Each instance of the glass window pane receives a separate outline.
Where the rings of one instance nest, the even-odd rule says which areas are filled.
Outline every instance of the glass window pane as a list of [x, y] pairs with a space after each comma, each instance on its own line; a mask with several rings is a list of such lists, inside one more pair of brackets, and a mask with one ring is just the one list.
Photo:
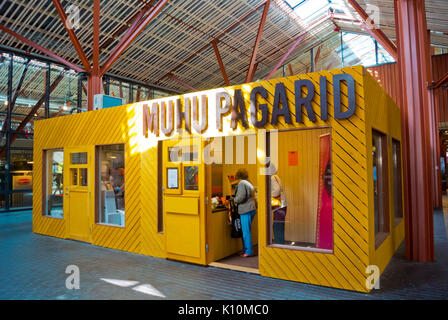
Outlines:
[[82, 186], [86, 186], [88, 185], [87, 174], [87, 168], [81, 168], [80, 170], [79, 168], [80, 176], [80, 185]]
[[278, 160], [270, 165], [272, 174], [267, 181], [270, 207], [270, 236], [268, 240], [271, 244], [329, 250], [333, 249], [332, 165], [331, 158], [331, 143], [330, 128], [319, 128], [310, 130], [291, 130], [278, 133]]
[[167, 188], [170, 189], [179, 189], [179, 185], [178, 168], [168, 168], [167, 171]]
[[[373, 180], [374, 192], [374, 220], [375, 234], [385, 233], [389, 232], [388, 199], [388, 182], [387, 175], [388, 171], [387, 156], [387, 136], [380, 132], [374, 130], [372, 133]], [[377, 238], [377, 242], [381, 242], [382, 237]]]
[[401, 146], [399, 141], [392, 139], [393, 164], [393, 168], [394, 188], [394, 215], [396, 223], [400, 221], [403, 216], [402, 189], [401, 154]]
[[79, 153], [72, 153], [71, 156], [71, 164], [76, 164], [74, 165], [83, 164], [87, 164], [87, 152], [81, 152]]
[[168, 150], [168, 161], [171, 162], [176, 162], [180, 161], [181, 157], [181, 151], [182, 151], [180, 147], [169, 147]]
[[[0, 190], [2, 191], [6, 191], [6, 167], [5, 169], [6, 161], [6, 157], [5, 153], [1, 153], [3, 154], [0, 154]], [[0, 210], [5, 209], [6, 205], [6, 195], [4, 194], [0, 194]]]
[[[96, 222], [101, 223], [119, 226], [125, 226], [125, 167], [124, 144], [118, 144], [116, 145], [106, 145], [97, 147], [97, 156], [98, 184], [97, 188], [99, 197], [98, 204], [98, 211], [96, 217]], [[86, 172], [86, 180], [87, 178], [87, 170]]]
[[183, 152], [182, 155], [182, 160], [183, 162], [187, 162], [198, 161], [198, 152], [194, 151], [195, 152]]
[[185, 166], [184, 169], [184, 185], [185, 190], [198, 190], [199, 184], [198, 177], [198, 173], [199, 167], [197, 166]]
[[13, 193], [10, 198], [10, 207], [15, 209], [22, 208], [32, 208], [32, 196], [33, 174], [32, 176], [33, 163], [32, 159], [33, 157], [32, 150], [11, 150], [11, 167], [10, 176], [11, 186], [13, 191], [22, 191], [19, 193]]
[[43, 176], [44, 196], [45, 201], [44, 208], [44, 215], [53, 217], [62, 218], [63, 216], [63, 180], [64, 158], [63, 150], [46, 150], [44, 153], [44, 167]]
[[60, 75], [62, 75], [62, 79], [57, 86], [51, 93], [49, 112], [50, 117], [66, 115], [76, 112], [78, 101], [78, 75], [75, 71], [71, 70], [65, 70], [59, 66], [52, 64], [51, 67], [51, 83]]
[[71, 185], [75, 186], [78, 185], [78, 169], [76, 168], [71, 168], [70, 171], [70, 177]]

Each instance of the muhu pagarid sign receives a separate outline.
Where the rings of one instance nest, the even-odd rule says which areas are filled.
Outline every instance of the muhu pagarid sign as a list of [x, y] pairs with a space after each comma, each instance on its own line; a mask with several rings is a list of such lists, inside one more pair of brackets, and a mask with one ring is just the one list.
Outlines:
[[[149, 131], [157, 136], [161, 133], [166, 136], [172, 135], [173, 131], [183, 129], [190, 133], [194, 132], [201, 134], [210, 129], [218, 131], [223, 131], [223, 118], [230, 115], [230, 128], [235, 130], [239, 123], [242, 128], [249, 128], [249, 123], [256, 128], [264, 128], [267, 124], [276, 125], [282, 116], [286, 124], [302, 123], [304, 113], [311, 122], [317, 121], [316, 113], [311, 102], [316, 96], [315, 83], [308, 79], [298, 79], [293, 81], [293, 90], [289, 89], [285, 86], [286, 78], [282, 78], [273, 88], [268, 89], [258, 83], [251, 83], [249, 94], [250, 98], [249, 105], [244, 98], [242, 88], [224, 88], [194, 93], [182, 96], [150, 101], [143, 104], [143, 132], [146, 137]], [[325, 76], [319, 77], [319, 95], [320, 118], [324, 121], [328, 120], [328, 91], [327, 85], [328, 79], [333, 86], [333, 94], [334, 118], [337, 120], [350, 118], [356, 111], [355, 94], [355, 79], [349, 74], [333, 74], [330, 80]], [[347, 95], [348, 103], [344, 111], [341, 102], [341, 86], [343, 82], [347, 87]], [[267, 100], [273, 97], [272, 108], [268, 108]], [[292, 91], [294, 99], [290, 99], [287, 94], [287, 90]], [[247, 120], [247, 111], [249, 107], [250, 114]]]

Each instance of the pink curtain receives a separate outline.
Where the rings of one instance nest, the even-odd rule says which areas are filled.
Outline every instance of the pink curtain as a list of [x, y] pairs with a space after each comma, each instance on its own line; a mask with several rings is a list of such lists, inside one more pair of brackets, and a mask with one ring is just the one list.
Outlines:
[[316, 248], [333, 250], [333, 235], [332, 196], [331, 149], [331, 143], [330, 134], [327, 134], [320, 136], [319, 183], [319, 192], [317, 213], [316, 236]]

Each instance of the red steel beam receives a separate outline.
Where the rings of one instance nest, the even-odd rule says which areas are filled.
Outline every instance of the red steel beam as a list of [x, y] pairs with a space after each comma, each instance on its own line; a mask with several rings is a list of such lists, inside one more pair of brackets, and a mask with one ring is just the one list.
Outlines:
[[222, 41], [215, 37], [213, 37], [207, 33], [189, 24], [182, 20], [175, 17], [168, 13], [165, 13], [165, 15], [174, 21], [181, 24], [194, 31], [200, 33], [205, 36], [214, 39], [211, 41], [215, 41], [219, 42], [228, 47], [232, 50], [237, 52], [243, 55], [245, 55], [249, 56], [249, 54], [243, 50], [241, 50], [238, 48], [224, 41]]
[[98, 75], [100, 71], [99, 62], [99, 47], [100, 25], [100, 0], [94, 0], [93, 3], [93, 57], [92, 55], [93, 63], [93, 73], [94, 75]]
[[152, 1], [149, 3], [133, 17], [131, 26], [128, 28], [115, 48], [118, 48], [122, 46], [125, 41], [129, 38], [136, 29], [138, 26], [142, 21], [142, 19], [147, 12], [148, 12], [151, 7], [151, 5]]
[[[265, 5], [265, 3], [262, 3], [246, 14], [240, 19], [227, 28], [222, 32], [214, 38], [214, 40], [218, 40], [224, 35], [232, 30], [242, 22]], [[166, 74], [160, 78], [154, 83], [157, 83], [168, 75], [173, 73], [176, 70], [182, 66], [187, 62], [193, 58], [200, 52], [209, 46], [210, 43], [208, 43], [203, 46], [197, 50], [172, 69]]]
[[255, 72], [255, 64], [259, 46], [261, 40], [262, 34], [266, 20], [270, 5], [271, 0], [267, 0], [269, 1], [266, 1], [260, 22], [255, 41], [250, 61], [248, 71], [245, 82], [248, 83], [248, 82], [252, 82]]
[[436, 82], [434, 84], [431, 88], [432, 89], [436, 89], [438, 88], [448, 80], [448, 73], [445, 74], [445, 75]]
[[291, 64], [288, 64], [288, 68], [290, 76], [293, 76], [294, 74], [293, 69]]
[[90, 72], [91, 68], [90, 63], [86, 56], [82, 47], [73, 29], [69, 24], [67, 20], [67, 16], [63, 7], [62, 6], [61, 2], [58, 0], [52, 0], [55, 7], [60, 17], [69, 36], [72, 43], [75, 48], [82, 63], [84, 67], [86, 72]]
[[[59, 111], [52, 117], [55, 117], [60, 116], [63, 112], [64, 110], [65, 112], [64, 107], [65, 106], [61, 107]], [[65, 107], [67, 108], [73, 103], [70, 100], [66, 102]]]
[[141, 94], [141, 87], [139, 86], [138, 85], [137, 90], [136, 101], [139, 102], [140, 102]]
[[316, 69], [316, 66], [318, 62], [320, 57], [321, 49], [322, 45], [321, 44], [318, 48], [314, 61], [314, 69]]
[[145, 28], [155, 17], [162, 9], [166, 4], [169, 0], [160, 0], [157, 5], [153, 7], [147, 16], [141, 20], [127, 36], [115, 47], [113, 51], [109, 57], [101, 68], [100, 73], [101, 76], [104, 75], [113, 64], [120, 56], [130, 45], [135, 39]]
[[[439, 122], [438, 111], [436, 110], [434, 92], [433, 90], [427, 90], [429, 107], [430, 110], [429, 115], [431, 139], [432, 157], [433, 187], [433, 207], [443, 207], [442, 198], [442, 176], [440, 158], [440, 149], [439, 128], [438, 126]], [[428, 56], [427, 65], [428, 71], [426, 80], [430, 83], [433, 78], [433, 69], [432, 50], [430, 42], [431, 36], [430, 30], [427, 30], [426, 42], [427, 56]], [[425, 14], [425, 21], [426, 19], [426, 12]]]
[[154, 0], [151, 0], [150, 2], [146, 4], [144, 8], [138, 12], [137, 12], [128, 20], [126, 24], [121, 27], [111, 35], [109, 39], [104, 42], [100, 47], [100, 51], [114, 41], [114, 39], [124, 32], [124, 31], [129, 30], [130, 25], [131, 25], [136, 21], [140, 20], [142, 16], [144, 15], [151, 6]]
[[84, 69], [66, 60], [49, 50], [26, 38], [20, 35], [6, 27], [0, 24], [0, 29], [21, 41], [27, 44], [37, 50], [54, 59], [72, 69], [78, 72], [84, 72]]
[[218, 49], [217, 42], [215, 39], [213, 42], [212, 40], [212, 45], [215, 52], [216, 57], [218, 61], [219, 66], [223, 76], [226, 86], [230, 86], [230, 83], [226, 72], [225, 67]]
[[99, 94], [101, 93], [102, 81], [102, 77], [93, 74], [89, 74], [87, 80], [88, 84], [87, 95], [87, 103], [88, 101], [87, 110], [89, 111], [93, 110], [94, 100], [94, 96], [95, 94]]
[[373, 28], [370, 24], [370, 27], [367, 23], [369, 16], [365, 11], [358, 3], [356, 0], [347, 0], [350, 4], [360, 16], [362, 20], [361, 22], [364, 26], [367, 32], [376, 40], [381, 44], [390, 55], [394, 57], [395, 60], [398, 60], [398, 55], [397, 48], [394, 43], [390, 40], [382, 30], [378, 28]]
[[429, 42], [428, 38], [424, 0], [394, 0], [395, 9], [399, 58], [398, 59], [400, 78], [400, 84], [402, 85], [401, 112], [403, 155], [404, 206], [406, 245], [406, 258], [416, 261], [425, 262], [434, 261], [433, 212], [433, 184], [432, 141], [431, 136], [437, 125], [433, 123], [435, 118], [431, 114], [434, 110], [431, 105], [429, 91], [427, 87], [431, 78], [430, 61], [428, 46]]
[[199, 91], [199, 90], [185, 82], [181, 80], [175, 76], [171, 74], [168, 74], [166, 77], [177, 82], [182, 85], [192, 90], [193, 91]]
[[258, 62], [261, 62], [267, 59], [273, 55], [278, 54], [278, 52], [284, 49], [291, 44], [299, 37], [305, 32], [307, 32], [311, 30], [316, 26], [317, 26], [322, 23], [326, 20], [330, 18], [330, 15], [326, 15], [311, 24], [304, 30], [302, 30], [295, 35], [293, 36], [289, 39], [280, 44], [274, 49], [267, 53], [257, 59]]
[[[28, 69], [30, 60], [28, 59], [25, 63], [24, 68], [22, 72], [13, 97], [11, 103], [10, 101], [7, 107], [10, 108], [10, 113], [12, 114], [15, 104], [16, 101], [18, 96], [21, 91], [21, 88]], [[6, 131], [6, 127], [7, 123], [8, 122], [4, 121], [2, 127], [1, 131]], [[2, 132], [1, 134], [0, 132], [0, 139], [3, 135]]]
[[274, 67], [265, 80], [269, 80], [274, 73], [284, 62], [289, 56], [292, 52], [302, 40], [305, 37], [306, 33], [302, 34], [290, 48], [283, 56], [279, 61]]
[[[22, 121], [17, 128], [16, 131], [22, 131], [24, 128], [32, 119], [34, 115], [45, 101], [45, 97], [46, 93], [44, 92], [40, 99], [38, 101], [31, 109], [29, 113]], [[64, 77], [64, 73], [62, 71], [58, 76], [53, 82], [50, 87], [50, 94], [57, 87], [60, 82]], [[17, 134], [12, 134], [10, 143], [12, 144], [15, 140], [17, 136]], [[0, 151], [1, 153], [3, 150]]]
[[23, 83], [28, 70], [30, 60], [28, 59], [25, 63], [25, 65], [20, 77], [19, 81], [16, 88], [15, 93], [11, 102], [10, 109], [11, 107], [11, 112], [12, 112], [16, 101], [18, 97], [21, 92]]
[[40, 77], [40, 75], [42, 71], [42, 69], [38, 69], [34, 75], [32, 77], [26, 84], [21, 91], [21, 94], [25, 92], [28, 87], [34, 82], [39, 75]]

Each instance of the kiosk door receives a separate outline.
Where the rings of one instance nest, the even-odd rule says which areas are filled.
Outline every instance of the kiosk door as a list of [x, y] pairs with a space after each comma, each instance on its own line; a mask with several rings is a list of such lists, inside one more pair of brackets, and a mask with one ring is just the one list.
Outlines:
[[206, 264], [205, 221], [205, 207], [204, 164], [201, 158], [202, 143], [201, 138], [188, 138], [179, 140], [163, 142], [163, 192], [164, 224], [167, 258], [200, 264]]
[[67, 165], [67, 170], [65, 170], [65, 196], [66, 204], [63, 208], [68, 208], [68, 238], [80, 241], [90, 242], [90, 196], [89, 175], [94, 174], [90, 170], [90, 166], [92, 161], [91, 154], [87, 148], [79, 148], [73, 149], [65, 148], [65, 162]]

